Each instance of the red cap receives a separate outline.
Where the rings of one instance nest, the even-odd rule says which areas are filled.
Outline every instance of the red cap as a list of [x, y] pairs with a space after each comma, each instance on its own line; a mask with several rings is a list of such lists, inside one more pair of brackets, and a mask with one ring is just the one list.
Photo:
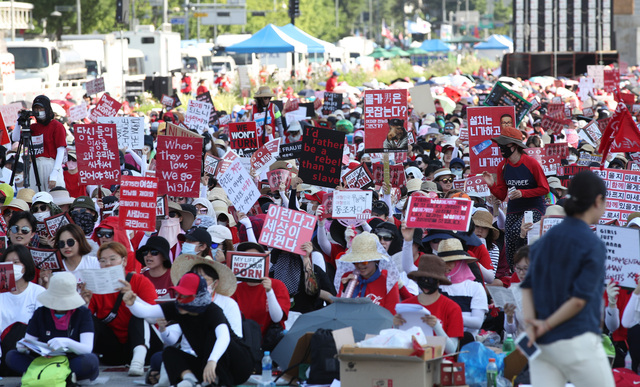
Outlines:
[[186, 273], [180, 280], [177, 286], [169, 288], [174, 290], [181, 295], [186, 296], [195, 296], [197, 293], [201, 277], [194, 273]]

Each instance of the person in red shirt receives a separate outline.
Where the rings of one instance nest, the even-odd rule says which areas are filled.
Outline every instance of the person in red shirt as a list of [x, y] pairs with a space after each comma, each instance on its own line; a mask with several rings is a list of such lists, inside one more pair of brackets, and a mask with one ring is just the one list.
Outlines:
[[143, 269], [142, 274], [145, 277], [154, 285], [157, 294], [157, 298], [173, 298], [173, 294], [170, 289], [173, 285], [171, 278], [171, 273], [170, 248], [169, 243], [164, 237], [158, 236], [152, 236], [147, 240], [146, 244], [138, 249], [135, 254], [136, 258], [147, 270]]
[[75, 151], [68, 151], [68, 160], [66, 164], [66, 168], [63, 173], [66, 188], [70, 196], [75, 198], [88, 195], [87, 186], [86, 184], [80, 184], [79, 179], [77, 159]]
[[327, 80], [326, 84], [326, 88], [325, 88], [327, 92], [333, 92], [337, 85], [337, 80], [340, 74], [336, 71], [334, 71], [329, 79]]
[[382, 306], [395, 315], [395, 305], [400, 302], [399, 294], [399, 290], [397, 282], [391, 286], [388, 286], [387, 281], [388, 271], [379, 269], [379, 261], [383, 259], [383, 255], [378, 251], [377, 246], [379, 242], [377, 236], [368, 232], [364, 232], [354, 237], [351, 249], [337, 261], [341, 264], [349, 263], [355, 265], [354, 270], [345, 273], [341, 278], [341, 285], [337, 297], [354, 298], [364, 297], [371, 299], [374, 304]]
[[206, 86], [206, 79], [200, 79], [198, 83], [198, 87], [196, 93], [198, 95], [204, 94], [204, 93], [208, 92], [208, 88]]
[[[95, 337], [94, 352], [102, 354], [102, 361], [108, 364], [122, 364], [126, 359], [130, 359], [129, 376], [143, 376], [148, 349], [152, 353], [162, 349], [162, 343], [158, 337], [148, 332], [152, 331], [144, 319], [133, 317], [129, 309], [121, 302], [115, 311], [114, 309], [118, 298], [119, 292], [107, 294], [93, 294], [87, 289], [83, 287], [81, 293], [94, 317]], [[99, 263], [102, 269], [114, 266], [126, 267], [127, 253], [125, 246], [117, 242], [109, 242], [101, 245], [97, 253]], [[134, 292], [148, 303], [155, 304], [156, 293], [152, 283], [142, 275], [129, 273], [125, 281], [121, 281], [124, 286], [118, 290], [124, 293], [130, 290]]]
[[126, 274], [130, 272], [140, 273], [142, 266], [136, 259], [134, 250], [125, 230], [119, 227], [119, 218], [115, 216], [110, 216], [105, 219], [96, 227], [95, 231], [90, 238], [100, 245], [110, 242], [119, 242], [127, 248], [127, 263], [125, 269]]
[[191, 94], [192, 90], [192, 83], [191, 78], [188, 74], [184, 73], [182, 74], [181, 87], [181, 93], [186, 94]]
[[[409, 273], [408, 277], [417, 283], [422, 292], [418, 295], [401, 302], [404, 303], [421, 305], [429, 311], [430, 315], [423, 317], [423, 322], [433, 329], [434, 336], [446, 337], [445, 353], [456, 353], [459, 339], [464, 336], [464, 328], [461, 308], [458, 304], [440, 293], [439, 288], [440, 284], [450, 285], [451, 281], [446, 276], [446, 264], [440, 257], [429, 254], [423, 254], [419, 261], [418, 270]], [[399, 327], [407, 323], [400, 313], [394, 316], [394, 326]]]

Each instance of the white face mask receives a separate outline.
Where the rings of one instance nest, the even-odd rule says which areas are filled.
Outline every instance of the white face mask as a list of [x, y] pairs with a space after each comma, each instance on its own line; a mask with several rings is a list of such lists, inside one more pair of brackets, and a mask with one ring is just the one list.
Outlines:
[[23, 276], [24, 266], [17, 264], [13, 263], [13, 268], [15, 280], [16, 281], [20, 280]]
[[181, 253], [184, 254], [188, 254], [193, 255], [197, 254], [196, 249], [196, 245], [192, 243], [185, 242], [184, 244], [183, 242]]
[[39, 111], [37, 115], [37, 118], [42, 120], [46, 118], [46, 111]]
[[572, 163], [573, 163], [577, 162], [577, 156], [573, 155], [569, 155], [568, 157], [567, 155], [567, 162], [571, 164]]
[[33, 214], [37, 221], [39, 222], [43, 222], [44, 220], [45, 219], [51, 216], [50, 213], [50, 211], [44, 211], [46, 212], [41, 212]]

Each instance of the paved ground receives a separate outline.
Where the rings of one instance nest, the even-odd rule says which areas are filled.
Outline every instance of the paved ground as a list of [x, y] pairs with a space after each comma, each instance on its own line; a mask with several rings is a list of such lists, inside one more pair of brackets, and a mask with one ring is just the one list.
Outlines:
[[[108, 380], [103, 384], [96, 384], [96, 386], [115, 386], [130, 387], [143, 385], [144, 377], [129, 377], [127, 374], [127, 367], [100, 367], [101, 371], [98, 381], [108, 376]], [[20, 385], [20, 377], [9, 377], [0, 379], [0, 387], [15, 387]]]

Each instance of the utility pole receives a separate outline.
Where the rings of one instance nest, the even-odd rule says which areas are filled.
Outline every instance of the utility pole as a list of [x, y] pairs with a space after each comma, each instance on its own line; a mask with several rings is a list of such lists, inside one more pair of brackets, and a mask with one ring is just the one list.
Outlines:
[[[292, 25], [295, 25], [295, 18], [300, 15], [299, 4], [300, 0], [289, 0], [289, 14]], [[292, 62], [291, 77], [296, 81], [296, 54], [295, 49], [292, 53]]]

